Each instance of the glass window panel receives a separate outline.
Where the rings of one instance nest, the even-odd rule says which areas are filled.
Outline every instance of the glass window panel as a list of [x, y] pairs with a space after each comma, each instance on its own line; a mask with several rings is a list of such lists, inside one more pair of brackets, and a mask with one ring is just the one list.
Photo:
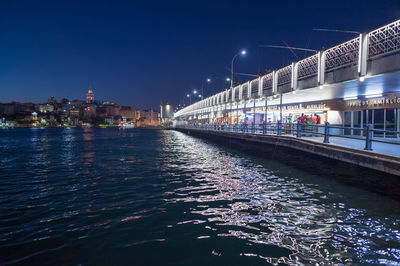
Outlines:
[[[361, 111], [354, 111], [353, 114], [353, 127], [356, 128], [361, 128]], [[361, 134], [361, 130], [353, 130], [353, 135], [359, 135]]]
[[391, 131], [396, 131], [397, 125], [396, 120], [395, 109], [386, 109], [386, 122], [385, 120], [386, 130], [386, 137], [395, 137], [395, 135], [393, 132], [389, 132]]
[[[351, 126], [351, 111], [345, 111], [344, 116], [344, 127], [348, 127], [350, 128]], [[346, 135], [350, 135], [351, 133], [351, 129], [346, 128], [344, 130], [344, 134]]]
[[[375, 109], [377, 110], [373, 110], [374, 124], [374, 129], [384, 130], [384, 109]], [[381, 137], [385, 136], [384, 135], [383, 132], [374, 132], [374, 136]]]

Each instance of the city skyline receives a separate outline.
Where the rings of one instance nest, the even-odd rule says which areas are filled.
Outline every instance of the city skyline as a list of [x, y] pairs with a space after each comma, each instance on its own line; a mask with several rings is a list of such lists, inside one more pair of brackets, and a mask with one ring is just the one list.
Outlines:
[[[355, 2], [339, 1], [328, 10], [324, 9], [315, 0], [304, 3], [291, 2], [292, 9], [287, 11], [285, 3], [265, 3], [256, 1], [244, 6], [236, 2], [220, 2], [212, 4], [206, 1], [188, 4], [177, 2], [155, 5], [120, 3], [116, 5], [106, 1], [97, 4], [73, 2], [59, 6], [46, 0], [34, 3], [1, 3], [1, 21], [5, 32], [0, 43], [2, 62], [0, 66], [0, 87], [2, 91], [0, 102], [35, 102], [46, 101], [50, 94], [59, 99], [63, 97], [76, 98], [81, 97], [80, 91], [90, 85], [97, 89], [98, 99], [105, 99], [140, 108], [157, 108], [162, 100], [177, 104], [183, 102], [187, 93], [202, 86], [208, 77], [213, 81], [205, 86], [205, 97], [226, 87], [230, 86], [223, 80], [230, 75], [230, 61], [233, 55], [242, 49], [246, 49], [249, 53], [238, 61], [235, 70], [252, 74], [269, 69], [276, 69], [296, 60], [289, 50], [260, 49], [257, 45], [266, 44], [283, 45], [283, 40], [292, 46], [307, 47], [318, 50], [349, 39], [353, 35], [344, 33], [312, 32], [313, 27], [335, 28], [362, 32], [390, 22], [399, 16], [400, 3], [393, 1], [364, 1], [362, 6]], [[238, 20], [232, 20], [225, 14], [238, 14]], [[246, 81], [249, 77], [235, 76], [235, 81]], [[301, 52], [296, 54], [300, 59], [311, 54]], [[284, 14], [285, 20], [278, 19]]]

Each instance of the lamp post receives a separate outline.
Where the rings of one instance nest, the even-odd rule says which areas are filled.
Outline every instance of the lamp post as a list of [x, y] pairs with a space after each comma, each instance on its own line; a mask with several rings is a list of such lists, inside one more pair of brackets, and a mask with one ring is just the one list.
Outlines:
[[[206, 87], [207, 83], [211, 83], [215, 79], [221, 80], [225, 82], [229, 82], [232, 80], [229, 77], [223, 78], [215, 76], [210, 77], [212, 78], [207, 78], [205, 83], [204, 81], [202, 84], [202, 94], [203, 98], [205, 96], [204, 91], [204, 90]], [[225, 89], [225, 86], [224, 87]]]
[[231, 64], [231, 76], [230, 81], [231, 83], [230, 88], [234, 87], [233, 86], [233, 72], [234, 60], [235, 60], [237, 56], [241, 55], [245, 55], [246, 54], [246, 50], [242, 50], [242, 51], [238, 53], [235, 55], [234, 56], [232, 59]]
[[[189, 97], [189, 105], [191, 105], [192, 94], [188, 93], [186, 96], [188, 99]], [[192, 95], [196, 95], [198, 91], [195, 89], [194, 89], [192, 93], [194, 94]], [[201, 96], [203, 95], [199, 95], [199, 98], [203, 97]]]
[[[205, 85], [204, 81], [202, 81], [201, 92], [201, 98], [204, 98], [204, 89]], [[206, 83], [210, 83], [211, 81], [211, 79], [209, 78], [207, 78]]]

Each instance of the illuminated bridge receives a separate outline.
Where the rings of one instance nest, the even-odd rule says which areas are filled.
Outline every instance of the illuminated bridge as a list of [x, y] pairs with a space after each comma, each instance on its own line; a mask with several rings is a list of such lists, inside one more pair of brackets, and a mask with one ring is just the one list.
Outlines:
[[[328, 122], [332, 125], [363, 129], [369, 124], [375, 129], [390, 131], [399, 131], [400, 121], [400, 20], [367, 33], [364, 33], [355, 38], [274, 71], [270, 73], [211, 96], [180, 110], [174, 114], [175, 126], [190, 125], [202, 126], [206, 125], [239, 127], [245, 125], [258, 125], [264, 123], [293, 123], [303, 114], [310, 117], [320, 116], [321, 123]], [[399, 134], [392, 133], [376, 132], [376, 135], [384, 137], [399, 137]], [[344, 130], [343, 134], [362, 135], [362, 130]]]
[[[309, 57], [199, 101], [174, 113], [174, 128], [182, 129], [211, 134], [248, 141], [255, 141], [281, 145], [325, 156], [400, 176], [400, 19], [389, 24], [328, 49], [320, 51]], [[335, 153], [340, 146], [340, 152]], [[379, 156], [380, 162], [375, 161]]]

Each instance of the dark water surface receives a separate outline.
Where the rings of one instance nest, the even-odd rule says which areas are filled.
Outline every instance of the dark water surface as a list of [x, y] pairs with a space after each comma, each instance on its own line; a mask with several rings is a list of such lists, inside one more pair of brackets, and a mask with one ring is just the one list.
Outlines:
[[174, 131], [99, 129], [15, 129], [0, 131], [0, 264], [31, 264], [58, 265], [62, 264], [145, 265], [246, 265], [277, 263], [297, 264], [368, 263], [400, 264], [400, 206], [399, 202], [319, 176], [312, 175], [278, 162], [266, 161]]

